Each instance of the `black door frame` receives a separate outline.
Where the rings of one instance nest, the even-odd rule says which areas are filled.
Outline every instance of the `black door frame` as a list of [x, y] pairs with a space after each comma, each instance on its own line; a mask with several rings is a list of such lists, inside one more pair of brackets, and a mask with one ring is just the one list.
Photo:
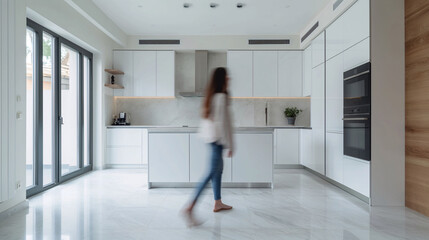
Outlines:
[[[33, 146], [34, 151], [33, 160], [35, 177], [35, 181], [33, 187], [27, 189], [27, 197], [37, 194], [78, 176], [90, 171], [93, 169], [93, 55], [92, 53], [31, 20], [27, 18], [27, 28], [32, 29], [35, 33], [35, 43], [34, 82], [34, 122], [32, 131], [34, 131]], [[61, 48], [62, 44], [74, 50], [78, 53], [78, 127], [78, 161], [79, 170], [61, 176], [61, 127], [60, 123], [61, 111]], [[43, 187], [43, 90], [43, 43], [42, 41], [44, 32], [53, 37], [53, 79], [52, 77], [53, 101], [52, 117], [53, 129], [52, 134], [53, 144], [52, 148], [54, 175], [54, 183]], [[89, 165], [84, 167], [84, 128], [83, 124], [84, 110], [84, 74], [83, 68], [85, 56], [89, 60], [88, 81], [87, 85], [88, 89], [89, 106], [88, 111], [89, 115], [88, 148], [88, 156]]]

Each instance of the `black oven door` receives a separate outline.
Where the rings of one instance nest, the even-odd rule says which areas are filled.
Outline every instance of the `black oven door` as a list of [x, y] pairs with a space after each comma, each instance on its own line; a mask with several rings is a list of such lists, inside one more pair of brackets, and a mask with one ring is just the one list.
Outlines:
[[370, 105], [371, 101], [370, 97], [371, 95], [370, 67], [369, 63], [368, 63], [348, 71], [344, 73], [344, 107], [348, 107], [366, 105]]
[[368, 161], [372, 160], [371, 159], [371, 135], [370, 118], [367, 116], [356, 116], [352, 117], [344, 117], [344, 155]]

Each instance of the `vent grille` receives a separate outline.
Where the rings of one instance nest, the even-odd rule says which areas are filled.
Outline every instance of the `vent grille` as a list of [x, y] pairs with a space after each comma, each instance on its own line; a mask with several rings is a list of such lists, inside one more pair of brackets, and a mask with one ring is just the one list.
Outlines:
[[333, 11], [335, 11], [338, 7], [343, 1], [344, 0], [337, 0], [333, 5]]
[[260, 39], [256, 40], [254, 39], [250, 39], [248, 42], [249, 45], [258, 45], [265, 44], [263, 45], [276, 44], [290, 44], [290, 40], [288, 39]]
[[316, 22], [316, 24], [314, 24], [308, 32], [304, 34], [305, 35], [301, 38], [301, 42], [305, 41], [318, 27], [319, 26], [319, 22]]
[[180, 40], [168, 39], [167, 40], [163, 39], [149, 39], [147, 40], [139, 40], [139, 44], [142, 45], [180, 45]]

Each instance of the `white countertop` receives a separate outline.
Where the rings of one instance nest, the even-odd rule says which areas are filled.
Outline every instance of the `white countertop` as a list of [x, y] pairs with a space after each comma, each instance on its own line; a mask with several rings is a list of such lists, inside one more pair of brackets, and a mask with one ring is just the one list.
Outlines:
[[[196, 132], [198, 129], [198, 127], [192, 126], [167, 126], [147, 125], [111, 125], [113, 126], [108, 126], [106, 127], [110, 129], [117, 128], [145, 128], [149, 130], [149, 132]], [[291, 126], [285, 125], [287, 126], [246, 126], [234, 127], [235, 131], [239, 132], [258, 131], [265, 131], [265, 132], [269, 131], [273, 131], [276, 129], [311, 129], [311, 127], [307, 126], [295, 126], [289, 125]]]

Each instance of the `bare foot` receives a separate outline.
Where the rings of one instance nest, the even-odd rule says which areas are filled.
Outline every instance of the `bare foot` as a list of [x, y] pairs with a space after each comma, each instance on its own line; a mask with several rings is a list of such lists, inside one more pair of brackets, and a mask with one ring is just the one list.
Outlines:
[[200, 225], [204, 222], [198, 221], [196, 220], [191, 209], [188, 208], [183, 211], [183, 217], [185, 218], [186, 224], [188, 228], [195, 227]]
[[217, 202], [219, 201], [216, 201], [215, 206], [213, 210], [215, 212], [217, 212], [225, 210], [231, 210], [232, 208], [232, 206], [227, 205], [221, 202], [222, 201]]

